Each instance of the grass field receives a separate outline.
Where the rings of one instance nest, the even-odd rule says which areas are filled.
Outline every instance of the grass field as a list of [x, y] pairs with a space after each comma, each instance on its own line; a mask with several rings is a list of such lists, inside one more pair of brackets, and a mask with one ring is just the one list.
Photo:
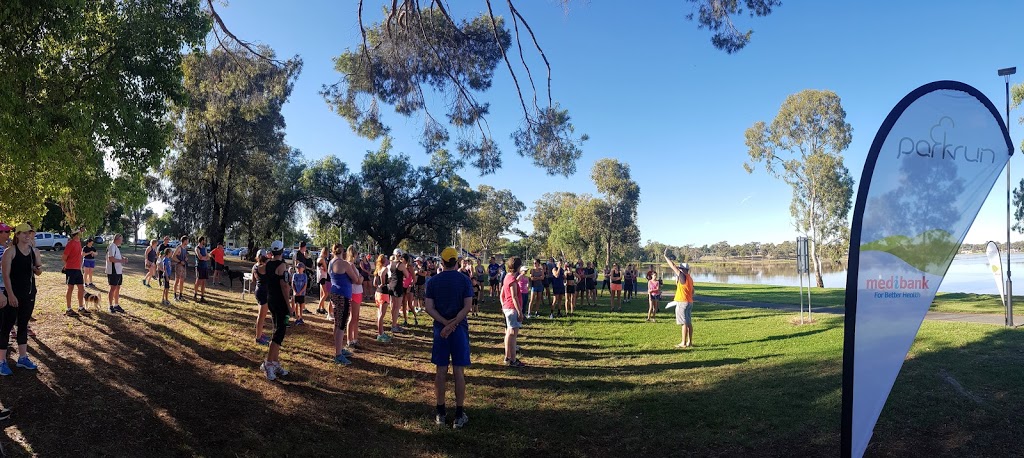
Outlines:
[[[676, 350], [680, 330], [664, 312], [657, 323], [645, 323], [646, 297], [626, 305], [625, 313], [608, 313], [607, 306], [584, 308], [574, 320], [529, 319], [521, 341], [526, 369], [510, 370], [501, 366], [503, 325], [495, 301], [484, 303], [481, 316], [470, 320], [474, 365], [467, 370], [469, 426], [461, 432], [433, 426], [433, 367], [429, 362], [429, 330], [425, 319], [388, 345], [370, 340], [373, 307], [364, 303], [362, 311], [363, 349], [349, 368], [332, 365], [329, 322], [310, 314], [307, 326], [289, 329], [281, 359], [293, 373], [281, 382], [267, 382], [257, 369], [266, 349], [252, 343], [255, 309], [251, 295], [240, 301], [239, 289], [211, 288], [212, 303], [159, 306], [159, 291], [140, 285], [140, 256], [132, 256], [122, 296], [128, 317], [99, 312], [76, 318], [63, 317], [63, 287], [56, 254], [47, 253], [30, 352], [40, 366], [38, 373], [20, 370], [1, 380], [0, 402], [16, 411], [12, 420], [0, 423], [0, 442], [12, 456], [420, 456], [828, 456], [838, 454], [842, 333], [842, 317], [819, 315], [816, 325], [792, 326], [790, 313], [696, 304], [694, 349]], [[875, 456], [923, 455], [1004, 456], [1019, 453], [1024, 427], [1024, 399], [1019, 381], [1024, 379], [1024, 336], [995, 326], [925, 322], [877, 426], [869, 454]], [[772, 295], [737, 287], [734, 298]], [[701, 284], [697, 293], [710, 295], [711, 285]], [[105, 299], [106, 283], [97, 275]]]

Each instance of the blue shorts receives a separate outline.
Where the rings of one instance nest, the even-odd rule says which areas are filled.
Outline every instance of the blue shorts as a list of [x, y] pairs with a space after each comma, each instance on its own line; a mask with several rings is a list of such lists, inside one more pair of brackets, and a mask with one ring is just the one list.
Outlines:
[[532, 286], [531, 290], [535, 293], [539, 293], [544, 291], [544, 287], [542, 286]]
[[443, 328], [440, 324], [435, 322], [433, 330], [433, 341], [431, 361], [437, 366], [447, 366], [450, 364], [459, 367], [465, 367], [470, 366], [470, 350], [468, 328], [467, 324], [461, 324], [446, 338], [442, 338], [440, 334]]
[[95, 268], [96, 263], [95, 259], [84, 259], [83, 262], [83, 268]]

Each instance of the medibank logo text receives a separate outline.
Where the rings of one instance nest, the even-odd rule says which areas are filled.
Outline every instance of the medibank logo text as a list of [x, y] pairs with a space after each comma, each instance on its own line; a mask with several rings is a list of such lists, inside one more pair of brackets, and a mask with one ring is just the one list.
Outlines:
[[900, 276], [892, 276], [888, 278], [869, 279], [865, 280], [865, 289], [884, 290], [925, 290], [929, 289], [929, 282], [923, 274], [919, 279], [910, 279]]

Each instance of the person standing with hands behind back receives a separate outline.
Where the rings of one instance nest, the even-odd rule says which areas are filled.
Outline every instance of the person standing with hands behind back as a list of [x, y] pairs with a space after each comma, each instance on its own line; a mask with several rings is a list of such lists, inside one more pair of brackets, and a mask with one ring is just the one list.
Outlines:
[[470, 365], [470, 350], [467, 314], [471, 311], [474, 292], [470, 279], [457, 271], [458, 252], [455, 248], [447, 247], [440, 254], [445, 269], [426, 282], [425, 305], [428, 314], [434, 318], [433, 331], [432, 361], [436, 366], [435, 389], [437, 410], [435, 418], [436, 425], [444, 425], [447, 421], [445, 404], [448, 367], [451, 363], [455, 386], [456, 410], [453, 428], [460, 429], [469, 421], [464, 409], [465, 388], [464, 368]]
[[676, 289], [673, 301], [666, 305], [666, 308], [676, 307], [676, 323], [682, 326], [681, 332], [682, 336], [681, 342], [675, 346], [678, 348], [688, 348], [692, 346], [692, 319], [693, 297], [694, 288], [692, 278], [689, 273], [689, 266], [685, 263], [676, 264], [668, 255], [668, 248], [664, 253], [664, 257], [676, 276]]

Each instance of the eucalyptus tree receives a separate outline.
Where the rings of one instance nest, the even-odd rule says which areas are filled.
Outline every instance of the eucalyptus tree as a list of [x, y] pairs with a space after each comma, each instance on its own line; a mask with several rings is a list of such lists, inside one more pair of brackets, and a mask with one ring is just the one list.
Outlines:
[[[248, 53], [217, 48], [209, 52], [195, 50], [183, 63], [185, 74], [184, 82], [188, 100], [174, 106], [176, 125], [175, 148], [163, 171], [170, 184], [170, 203], [175, 209], [177, 217], [189, 220], [213, 241], [222, 240], [228, 228], [243, 217], [239, 212], [252, 202], [243, 195], [254, 189], [242, 185], [252, 177], [268, 177], [271, 168], [282, 161], [289, 162], [291, 153], [284, 142], [285, 121], [281, 111], [289, 96], [303, 63], [296, 57], [278, 65]], [[273, 50], [260, 47], [260, 52], [273, 57]]]
[[467, 223], [469, 211], [477, 205], [479, 196], [456, 172], [462, 166], [445, 151], [436, 151], [429, 165], [416, 167], [412, 165], [408, 156], [391, 154], [391, 141], [386, 138], [377, 152], [367, 152], [359, 173], [352, 173], [346, 164], [335, 157], [329, 156], [312, 164], [304, 173], [301, 179], [310, 211], [337, 224], [347, 224], [354, 233], [366, 234], [383, 250], [388, 251], [405, 241], [414, 243], [427, 242], [446, 244], [447, 240], [439, 238], [445, 231], [438, 228], [452, 229], [457, 225]]
[[511, 227], [520, 221], [520, 213], [526, 209], [525, 204], [516, 198], [510, 190], [504, 189], [499, 190], [487, 185], [479, 185], [477, 191], [480, 198], [479, 204], [469, 211], [469, 235], [471, 240], [486, 252], [490, 253], [492, 249], [496, 247], [503, 235], [510, 231]]
[[846, 121], [840, 98], [834, 92], [825, 90], [804, 90], [786, 98], [774, 120], [769, 124], [759, 121], [745, 131], [749, 160], [743, 166], [748, 173], [753, 173], [755, 166], [761, 164], [770, 175], [782, 180], [792, 188], [791, 213], [796, 228], [807, 235], [809, 239], [817, 286], [823, 287], [821, 259], [827, 245], [841, 243], [842, 228], [846, 227], [852, 202], [853, 180], [843, 162], [842, 153], [852, 140], [852, 127]]
[[158, 0], [86, 2], [79, 0], [4, 0], [0, 9], [0, 154], [6, 166], [0, 173], [0, 217], [6, 221], [39, 220], [47, 212], [44, 203], [49, 200], [61, 208], [70, 224], [98, 228], [108, 203], [118, 180], [138, 185], [141, 179], [164, 156], [169, 135], [168, 102], [182, 101], [182, 50], [199, 46], [210, 27], [209, 16], [202, 11], [198, 0]]
[[[483, 1], [480, 13], [469, 19], [456, 19], [443, 1], [395, 0], [384, 6], [384, 19], [367, 26], [364, 20], [365, 1], [360, 0], [355, 9], [362, 40], [354, 49], [347, 49], [335, 59], [335, 68], [341, 75], [340, 81], [323, 87], [322, 95], [336, 112], [348, 121], [354, 132], [371, 139], [387, 135], [391, 129], [381, 120], [382, 105], [391, 105], [400, 116], [423, 118], [421, 142], [428, 153], [444, 147], [452, 140], [447, 125], [457, 130], [456, 151], [483, 174], [493, 173], [502, 166], [502, 155], [486, 120], [491, 108], [481, 95], [491, 88], [495, 70], [503, 64], [512, 81], [522, 115], [521, 125], [511, 136], [517, 153], [551, 175], [574, 175], [586, 135], [577, 134], [568, 111], [554, 100], [552, 88], [552, 67], [535, 30], [513, 0], [502, 2]], [[749, 43], [753, 31], [738, 28], [733, 19], [747, 14], [752, 17], [769, 15], [780, 0], [688, 0], [695, 7], [686, 17], [712, 32], [712, 45], [728, 53], [737, 52]], [[444, 113], [431, 111], [426, 102], [438, 96], [448, 108]], [[561, 0], [563, 7], [568, 7], [570, 0]], [[544, 62], [541, 66], [527, 62]]]
[[640, 199], [640, 189], [638, 184], [632, 179], [629, 165], [615, 159], [605, 158], [596, 162], [591, 171], [591, 178], [603, 199], [607, 213], [605, 229], [606, 257], [606, 264], [610, 264], [612, 253], [617, 244], [620, 248], [638, 246], [640, 239], [640, 232], [636, 222], [637, 218], [637, 210]]

